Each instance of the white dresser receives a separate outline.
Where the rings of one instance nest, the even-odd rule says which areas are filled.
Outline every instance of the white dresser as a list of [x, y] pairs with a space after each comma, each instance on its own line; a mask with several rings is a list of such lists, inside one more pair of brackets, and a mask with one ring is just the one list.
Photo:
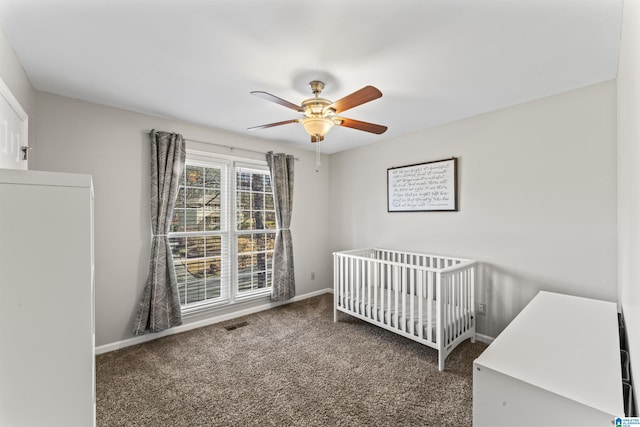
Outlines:
[[95, 425], [95, 385], [93, 247], [93, 192], [91, 176], [83, 175], [0, 169], [0, 426], [22, 427], [90, 427]]
[[615, 418], [624, 416], [617, 310], [615, 303], [545, 292], [540, 292], [482, 354], [474, 361], [473, 392], [473, 425], [477, 427], [486, 426], [611, 426]]

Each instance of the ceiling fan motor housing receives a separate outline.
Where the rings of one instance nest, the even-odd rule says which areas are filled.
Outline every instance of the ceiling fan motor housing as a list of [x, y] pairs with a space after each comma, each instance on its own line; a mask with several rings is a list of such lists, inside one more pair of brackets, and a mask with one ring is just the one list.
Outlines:
[[317, 97], [321, 92], [324, 89], [325, 85], [322, 81], [315, 80], [308, 83], [311, 88], [313, 94]]
[[317, 98], [309, 98], [303, 101], [301, 105], [302, 105], [304, 111], [303, 114], [307, 117], [316, 117], [320, 116], [324, 117], [335, 114], [335, 110], [331, 108], [326, 108], [332, 104], [332, 102], [326, 99], [315, 97]]

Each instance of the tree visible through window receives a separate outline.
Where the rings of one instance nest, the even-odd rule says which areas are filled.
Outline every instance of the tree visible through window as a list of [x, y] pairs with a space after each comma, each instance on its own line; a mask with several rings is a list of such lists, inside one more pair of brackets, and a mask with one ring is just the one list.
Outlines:
[[271, 275], [276, 223], [272, 189], [268, 169], [259, 167], [233, 166], [227, 162], [203, 161], [190, 160], [189, 153], [181, 182], [169, 236], [178, 283], [178, 289], [183, 309], [212, 303], [233, 302], [235, 298], [249, 296], [269, 289], [271, 285]]
[[237, 266], [238, 288], [239, 293], [271, 286], [271, 276], [276, 227], [274, 202], [270, 179], [269, 172], [239, 168], [236, 171], [236, 199], [237, 207], [236, 211], [237, 219], [236, 223], [237, 245]]

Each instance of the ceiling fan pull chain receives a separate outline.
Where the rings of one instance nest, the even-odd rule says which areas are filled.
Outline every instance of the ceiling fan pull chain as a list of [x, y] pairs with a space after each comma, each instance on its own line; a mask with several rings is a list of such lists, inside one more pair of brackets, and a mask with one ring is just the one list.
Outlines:
[[320, 143], [318, 142], [314, 145], [316, 145], [316, 172], [320, 172], [319, 171], [321, 165], [320, 158]]

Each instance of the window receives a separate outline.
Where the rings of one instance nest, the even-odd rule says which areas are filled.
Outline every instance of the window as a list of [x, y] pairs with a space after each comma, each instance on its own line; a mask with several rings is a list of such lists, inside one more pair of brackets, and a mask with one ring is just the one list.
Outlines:
[[271, 286], [271, 276], [276, 224], [274, 203], [269, 172], [244, 168], [236, 168], [236, 212], [237, 274], [238, 292], [243, 293]]
[[269, 172], [265, 165], [247, 164], [188, 153], [184, 172], [181, 181], [169, 237], [183, 311], [197, 310], [215, 305], [231, 303], [239, 299], [262, 295], [271, 291], [273, 251], [276, 231], [274, 202]]

